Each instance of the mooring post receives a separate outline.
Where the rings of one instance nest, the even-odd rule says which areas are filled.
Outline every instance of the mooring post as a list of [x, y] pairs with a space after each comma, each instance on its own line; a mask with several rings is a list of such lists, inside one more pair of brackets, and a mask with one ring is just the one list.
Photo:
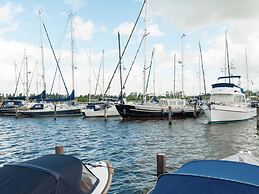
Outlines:
[[197, 115], [197, 105], [198, 104], [194, 103], [194, 116], [196, 119]]
[[172, 123], [172, 108], [170, 105], [168, 108], [168, 117], [169, 125], [173, 124]]
[[55, 121], [57, 116], [56, 109], [56, 103], [54, 103], [54, 119]]
[[62, 146], [55, 146], [55, 154], [60, 155], [64, 154], [64, 147]]
[[257, 130], [259, 130], [259, 107], [257, 105], [257, 115], [256, 120], [257, 126]]
[[162, 153], [158, 153], [157, 156], [157, 177], [164, 173], [166, 173], [166, 154]]
[[17, 119], [19, 115], [18, 114], [18, 107], [15, 107], [15, 116]]
[[107, 107], [105, 107], [104, 110], [104, 120], [106, 123], [107, 119]]

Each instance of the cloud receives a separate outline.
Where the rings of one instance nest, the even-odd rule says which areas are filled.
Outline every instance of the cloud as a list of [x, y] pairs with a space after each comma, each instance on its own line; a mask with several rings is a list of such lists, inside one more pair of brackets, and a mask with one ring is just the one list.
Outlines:
[[259, 18], [259, 14], [257, 9], [259, 6], [259, 1], [255, 0], [250, 0], [249, 2], [244, 0], [229, 1], [221, 0], [212, 0], [214, 1], [200, 0], [187, 1], [177, 0], [164, 0], [158, 1], [154, 0], [150, 0], [151, 13], [157, 16], [161, 16], [165, 18], [169, 23], [177, 28], [182, 30], [189, 31], [199, 28], [203, 27], [207, 27], [213, 25], [234, 20], [244, 19]]
[[86, 41], [89, 41], [91, 39], [94, 32], [95, 27], [92, 21], [91, 20], [85, 21], [78, 16], [75, 16], [73, 22], [74, 20], [75, 30], [75, 35], [74, 33], [75, 38]]
[[2, 35], [6, 33], [7, 32], [11, 31], [15, 31], [19, 25], [19, 23], [15, 20], [15, 16], [24, 11], [22, 7], [18, 5], [16, 5], [10, 2], [8, 2], [0, 6], [0, 34]]
[[86, 1], [84, 0], [65, 0], [65, 4], [69, 6], [75, 11], [79, 10], [80, 9], [85, 5]]
[[148, 30], [147, 31], [149, 32], [151, 37], [165, 36], [165, 33], [161, 31], [158, 24], [153, 24], [148, 26]]
[[116, 34], [117, 36], [118, 31], [119, 31], [121, 35], [130, 35], [131, 32], [134, 25], [134, 23], [132, 22], [124, 22], [123, 24], [119, 25], [120, 26], [114, 28], [113, 33], [114, 34]]

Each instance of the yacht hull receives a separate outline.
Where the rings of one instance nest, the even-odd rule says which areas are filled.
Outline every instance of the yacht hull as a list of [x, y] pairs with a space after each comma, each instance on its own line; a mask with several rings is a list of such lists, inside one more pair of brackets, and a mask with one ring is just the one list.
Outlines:
[[209, 123], [213, 123], [228, 122], [246, 120], [252, 118], [256, 116], [256, 108], [248, 107], [235, 107], [220, 105], [211, 105], [208, 109], [204, 110], [205, 115], [207, 116]]
[[[97, 110], [91, 109], [86, 109], [82, 111], [82, 112], [84, 116], [84, 117], [89, 118], [99, 117], [103, 117], [105, 116], [105, 112], [104, 109]], [[107, 117], [116, 117], [120, 116], [118, 112], [115, 107], [115, 106], [110, 107], [112, 108], [108, 108], [106, 113], [107, 115]]]
[[[156, 107], [140, 105], [133, 105], [118, 104], [116, 107], [120, 115], [123, 119], [168, 119], [168, 107], [165, 108], [161, 107]], [[194, 111], [195, 110], [190, 108], [182, 109], [178, 108], [180, 109], [172, 109], [172, 118], [178, 119], [187, 118], [191, 118], [195, 117]], [[198, 117], [201, 112], [200, 110], [197, 110], [197, 115]]]
[[[54, 110], [46, 110], [42, 109], [44, 110], [29, 110], [19, 111], [19, 116], [24, 117], [54, 117], [55, 115], [55, 114]], [[76, 108], [74, 109], [65, 109], [57, 110], [56, 112], [56, 116], [58, 117], [75, 116], [80, 116], [82, 115], [81, 110], [80, 108]]]

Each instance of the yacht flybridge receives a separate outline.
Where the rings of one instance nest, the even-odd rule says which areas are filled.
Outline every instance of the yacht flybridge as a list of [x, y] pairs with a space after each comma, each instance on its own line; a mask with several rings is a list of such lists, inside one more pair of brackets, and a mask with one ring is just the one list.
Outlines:
[[[245, 120], [249, 119], [256, 116], [256, 109], [251, 106], [251, 102], [247, 99], [243, 90], [238, 84], [231, 83], [231, 80], [236, 79], [240, 80], [241, 76], [227, 76], [218, 78], [218, 83], [212, 85], [212, 89], [210, 101], [208, 108], [204, 111], [206, 116], [207, 116], [210, 123], [225, 122]], [[225, 81], [228, 80], [228, 82]]]

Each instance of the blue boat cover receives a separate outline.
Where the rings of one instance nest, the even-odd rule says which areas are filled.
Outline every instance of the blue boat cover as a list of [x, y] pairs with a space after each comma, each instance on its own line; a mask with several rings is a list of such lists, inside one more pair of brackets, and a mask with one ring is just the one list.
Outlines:
[[82, 162], [78, 159], [71, 156], [63, 155], [47, 155], [39, 158], [24, 162], [15, 164], [7, 165], [3, 166], [0, 170], [0, 193], [3, 194], [44, 194], [83, 194], [80, 188], [80, 183], [82, 172]]
[[244, 163], [240, 163], [236, 162], [219, 160], [202, 160], [198, 161], [193, 161], [186, 164], [181, 167], [176, 173], [168, 174], [164, 174], [159, 177], [156, 186], [152, 192], [152, 194], [161, 194], [159, 193], [168, 194], [170, 193], [175, 194], [254, 194], [259, 193], [259, 166], [252, 165]]

